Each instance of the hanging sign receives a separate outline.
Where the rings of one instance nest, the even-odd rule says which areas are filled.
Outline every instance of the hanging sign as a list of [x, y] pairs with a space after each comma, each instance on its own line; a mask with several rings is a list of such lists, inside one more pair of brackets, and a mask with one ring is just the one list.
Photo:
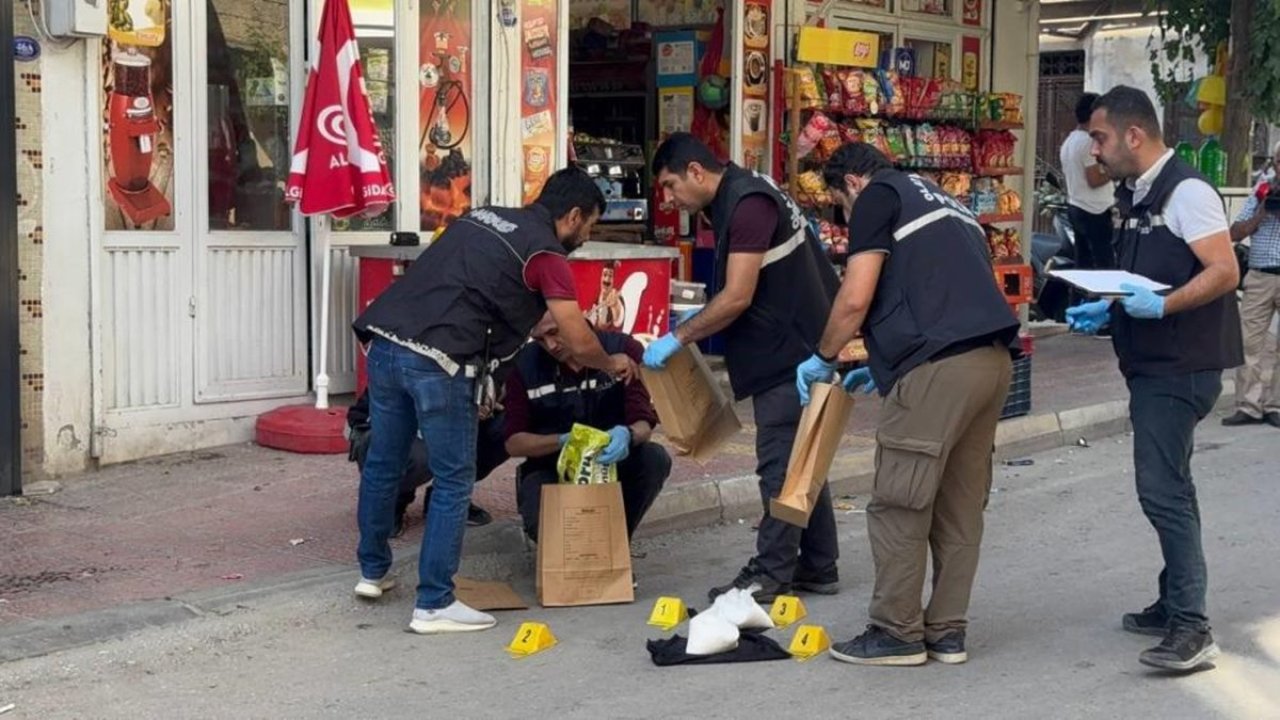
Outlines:
[[867, 68], [875, 68], [880, 52], [879, 46], [880, 38], [874, 33], [813, 27], [806, 26], [800, 29], [797, 51], [797, 57], [801, 62]]
[[19, 62], [32, 62], [38, 59], [41, 53], [41, 47], [36, 39], [26, 36], [14, 36], [13, 41], [13, 50], [15, 60]]

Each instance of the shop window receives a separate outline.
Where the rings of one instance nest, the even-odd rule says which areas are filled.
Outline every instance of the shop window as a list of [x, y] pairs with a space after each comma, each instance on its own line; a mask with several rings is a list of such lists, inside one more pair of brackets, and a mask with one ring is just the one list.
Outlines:
[[951, 0], [899, 0], [901, 8], [904, 12], [949, 17], [952, 15], [952, 4]]
[[149, 3], [144, 0], [118, 0], [110, 4], [108, 40], [102, 44], [103, 116], [104, 225], [106, 230], [174, 231], [174, 79], [172, 9], [169, 3]]
[[472, 165], [474, 150], [472, 102], [472, 0], [455, 0], [447, 3], [419, 2], [419, 87], [418, 148], [420, 184], [420, 230], [434, 231], [471, 208], [472, 199]]
[[290, 165], [290, 115], [291, 91], [289, 82], [290, 16], [287, 0], [207, 0], [207, 69], [208, 209], [210, 230], [290, 230], [291, 213], [283, 198]]
[[1198, 148], [1204, 139], [1199, 129], [1199, 117], [1202, 111], [1185, 103], [1185, 98], [1190, 89], [1190, 83], [1183, 82], [1175, 84], [1175, 89], [1169, 99], [1165, 100], [1162, 128], [1167, 144], [1172, 146], [1181, 141], [1186, 141]]
[[[365, 0], [352, 9], [352, 17], [358, 43], [371, 110], [389, 170], [393, 178], [398, 178], [395, 127], [396, 119], [395, 84], [397, 61], [395, 46], [394, 19], [394, 0]], [[388, 232], [395, 229], [396, 203], [392, 203], [381, 215], [370, 218], [357, 217], [335, 220], [332, 227], [338, 231]]]

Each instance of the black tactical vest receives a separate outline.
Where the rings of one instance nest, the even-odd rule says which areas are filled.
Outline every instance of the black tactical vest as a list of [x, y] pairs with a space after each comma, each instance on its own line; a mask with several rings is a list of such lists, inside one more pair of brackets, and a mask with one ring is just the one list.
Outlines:
[[568, 253], [557, 237], [548, 211], [537, 204], [524, 209], [489, 207], [473, 210], [455, 221], [411, 264], [404, 277], [392, 284], [352, 324], [362, 343], [378, 334], [411, 348], [430, 348], [444, 353], [460, 364], [477, 363], [488, 353], [490, 360], [509, 359], [524, 345], [530, 331], [547, 310], [542, 295], [526, 286], [524, 267], [537, 253]]
[[[539, 345], [530, 343], [515, 357], [514, 365], [526, 389], [530, 410], [528, 433], [547, 435], [559, 435], [570, 431], [575, 422], [607, 431], [613, 427], [626, 424], [626, 385], [606, 372], [590, 369], [574, 375]], [[606, 354], [624, 353], [630, 336], [615, 332], [595, 331]], [[556, 455], [545, 458], [534, 458], [527, 462], [554, 468]]]
[[[901, 210], [894, 231], [894, 245], [884, 265], [864, 327], [872, 374], [881, 392], [886, 395], [902, 376], [959, 344], [986, 336], [1015, 348], [1020, 323], [996, 285], [985, 235], [974, 214], [928, 179], [895, 170], [883, 170], [875, 174], [870, 182], [892, 188], [901, 200]], [[850, 227], [850, 235], [856, 235], [858, 227]]]
[[[1230, 292], [1204, 305], [1157, 320], [1136, 319], [1127, 316], [1119, 302], [1112, 305], [1113, 342], [1123, 375], [1167, 376], [1237, 367], [1243, 363], [1242, 332], [1236, 293]], [[1177, 236], [1166, 226], [1163, 214], [1166, 203], [1178, 185], [1185, 180], [1205, 178], [1179, 158], [1175, 156], [1168, 160], [1142, 201], [1136, 205], [1127, 183], [1120, 183], [1116, 195], [1123, 222], [1119, 234], [1119, 267], [1175, 288], [1183, 286], [1205, 269], [1185, 239]]]
[[816, 351], [840, 281], [818, 238], [813, 234], [797, 204], [777, 187], [772, 178], [729, 164], [709, 211], [716, 235], [716, 273], [713, 287], [717, 292], [725, 286], [729, 250], [729, 230], [735, 209], [747, 195], [766, 194], [778, 206], [779, 220], [769, 248], [765, 254], [755, 294], [749, 308], [725, 330], [725, 359], [732, 389], [737, 399], [759, 394], [795, 377], [795, 367]]

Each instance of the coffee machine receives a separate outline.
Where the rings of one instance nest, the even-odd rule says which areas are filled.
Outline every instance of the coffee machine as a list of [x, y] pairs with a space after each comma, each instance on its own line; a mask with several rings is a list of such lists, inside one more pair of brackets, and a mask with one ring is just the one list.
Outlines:
[[160, 126], [156, 116], [150, 89], [151, 59], [139, 53], [130, 51], [113, 56], [113, 88], [109, 102], [108, 139], [110, 148], [112, 177], [108, 179], [108, 190], [123, 214], [136, 226], [170, 215], [172, 209], [170, 202], [149, 180]]

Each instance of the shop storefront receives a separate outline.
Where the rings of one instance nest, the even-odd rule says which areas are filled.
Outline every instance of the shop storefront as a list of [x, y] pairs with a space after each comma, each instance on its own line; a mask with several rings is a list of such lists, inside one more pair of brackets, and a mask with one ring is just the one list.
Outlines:
[[[787, 128], [782, 69], [794, 65], [801, 25], [867, 32], [882, 50], [911, 49], [918, 73], [1025, 95], [1033, 88], [1035, 4], [1016, 0], [875, 0], [813, 3], [794, 0], [660, 0], [350, 0], [372, 110], [395, 181], [398, 200], [381, 216], [337, 222], [301, 219], [284, 201], [283, 189], [301, 108], [306, 52], [322, 0], [208, 0], [192, 3], [116, 0], [109, 35], [47, 52], [39, 64], [43, 80], [43, 184], [58, 191], [42, 197], [45, 314], [59, 318], [56, 331], [46, 320], [43, 399], [46, 467], [59, 471], [248, 439], [260, 412], [306, 398], [316, 371], [319, 306], [330, 302], [327, 370], [333, 395], [355, 390], [358, 353], [348, 329], [360, 303], [359, 247], [386, 245], [392, 232], [415, 233], [424, 241], [472, 205], [526, 203], [554, 169], [573, 162], [595, 175], [612, 202], [597, 239], [620, 244], [596, 249], [580, 276], [586, 308], [608, 326], [657, 333], [667, 321], [665, 279], [638, 292], [632, 315], [616, 310], [631, 269], [651, 260], [635, 243], [672, 246], [656, 256], [678, 257], [671, 274], [702, 280], [698, 222], [667, 209], [653, 191], [646, 160], [666, 132], [694, 129], [736, 161], [786, 179]], [[322, 237], [331, 249], [330, 298], [317, 297], [321, 259]], [[1022, 154], [1030, 135], [1017, 130]]]

